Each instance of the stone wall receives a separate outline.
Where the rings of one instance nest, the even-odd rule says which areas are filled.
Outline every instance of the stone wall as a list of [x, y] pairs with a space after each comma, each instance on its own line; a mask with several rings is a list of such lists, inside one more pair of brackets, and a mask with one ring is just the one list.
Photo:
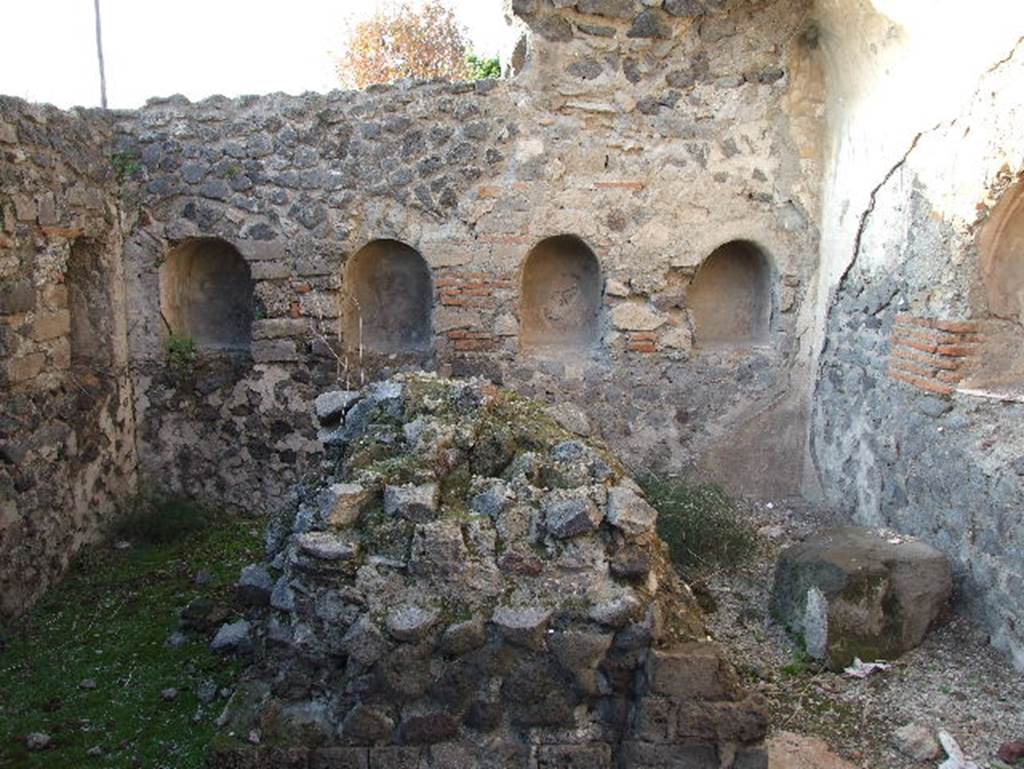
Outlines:
[[[482, 374], [534, 396], [584, 411], [590, 426], [635, 466], [693, 470], [720, 477], [737, 489], [777, 495], [796, 492], [801, 478], [805, 391], [793, 386], [809, 377], [796, 343], [816, 255], [822, 85], [814, 32], [804, 2], [651, 5], [628, 2], [514, 4], [533, 32], [523, 70], [514, 80], [473, 84], [411, 83], [324, 95], [164, 100], [117, 118], [116, 151], [139, 161], [128, 192], [132, 205], [125, 250], [142, 467], [177, 486], [250, 506], [273, 502], [318, 459], [308, 407], [311, 392], [337, 380], [350, 387], [405, 367], [426, 367], [448, 375]], [[167, 365], [168, 328], [159, 306], [162, 263], [178, 244], [196, 237], [222, 239], [245, 257], [254, 283], [251, 355], [204, 349], [188, 367]], [[567, 344], [534, 344], [520, 325], [538, 310], [522, 307], [524, 264], [538, 242], [571, 235], [594, 255], [598, 274], [592, 331], [557, 337]], [[768, 268], [755, 306], [765, 308], [764, 330], [723, 344], [695, 336], [687, 290], [707, 256], [731, 240], [755, 244]], [[371, 300], [356, 254], [375, 241], [394, 241], [415, 251], [430, 270], [389, 270], [377, 282], [392, 287], [429, 276], [430, 330], [407, 349], [381, 344]], [[545, 292], [540, 313], [560, 324], [584, 298], [590, 279], [564, 266], [536, 273], [559, 287]], [[411, 296], [405, 286], [383, 296]]]
[[0, 421], [0, 614], [20, 611], [62, 573], [82, 542], [95, 538], [117, 502], [135, 488], [134, 426], [125, 338], [120, 236], [114, 170], [106, 153], [110, 138], [109, 120], [99, 112], [69, 114], [4, 98], [0, 99]]
[[[1024, 666], [1024, 540], [1020, 537], [1024, 518], [1024, 399], [1021, 392], [1022, 320], [1006, 312], [1003, 298], [1022, 289], [1011, 268], [987, 274], [984, 266], [1003, 259], [1000, 249], [1013, 248], [1019, 186], [1012, 184], [1023, 169], [1019, 137], [1024, 135], [1024, 53], [1019, 46], [1024, 14], [1000, 6], [1005, 23], [991, 26], [983, 13], [965, 20], [960, 14], [904, 9], [887, 18], [863, 4], [831, 4], [822, 31], [835, 70], [830, 73], [830, 111], [835, 155], [827, 178], [820, 281], [820, 368], [814, 400], [811, 441], [816, 468], [827, 500], [863, 524], [887, 525], [918, 536], [945, 551], [956, 565], [961, 603], [991, 630], [993, 642]], [[944, 86], [907, 99], [924, 72]], [[907, 100], [906, 111], [891, 110], [894, 93]], [[947, 61], [950, 45], [957, 45], [957, 61]]]

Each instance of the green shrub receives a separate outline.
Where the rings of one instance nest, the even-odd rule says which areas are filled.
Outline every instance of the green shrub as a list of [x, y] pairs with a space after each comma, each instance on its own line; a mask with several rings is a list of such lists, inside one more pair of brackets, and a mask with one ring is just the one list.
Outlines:
[[650, 502], [659, 512], [658, 533], [669, 546], [673, 560], [680, 572], [689, 579], [705, 576], [710, 572], [745, 561], [753, 554], [756, 546], [756, 536], [749, 523], [741, 514], [733, 501], [719, 485], [708, 483], [691, 483], [676, 477], [648, 476], [642, 484]]
[[148, 492], [140, 494], [126, 506], [126, 510], [116, 519], [111, 534], [117, 541], [126, 540], [138, 544], [163, 544], [177, 541], [206, 528], [213, 517], [212, 511], [197, 502], [184, 497]]
[[495, 57], [493, 58], [481, 57], [474, 54], [471, 54], [466, 57], [466, 62], [469, 73], [468, 78], [471, 81], [476, 81], [488, 79], [495, 79], [501, 77], [501, 66], [499, 58]]
[[127, 178], [133, 176], [141, 170], [141, 166], [134, 154], [130, 152], [119, 152], [111, 155], [110, 161], [116, 177], [119, 182], [123, 181]]
[[192, 364], [195, 360], [197, 352], [196, 343], [191, 337], [171, 334], [166, 341], [166, 349], [169, 361], [175, 366], [186, 367]]

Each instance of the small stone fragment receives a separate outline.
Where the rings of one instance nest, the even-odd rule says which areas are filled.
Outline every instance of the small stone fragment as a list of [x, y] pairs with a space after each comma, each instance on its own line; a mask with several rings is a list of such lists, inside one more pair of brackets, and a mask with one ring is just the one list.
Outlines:
[[218, 631], [210, 645], [211, 649], [215, 651], [231, 651], [244, 646], [249, 642], [251, 627], [249, 622], [245, 620], [223, 625]]
[[505, 607], [500, 607], [494, 613], [492, 621], [504, 638], [511, 643], [533, 649], [539, 649], [544, 645], [546, 627], [551, 615], [551, 611], [536, 607], [519, 608]]
[[95, 690], [97, 687], [97, 683], [94, 679], [90, 678], [86, 678], [81, 681], [79, 685], [81, 689], [86, 690]]
[[296, 541], [303, 552], [317, 559], [328, 561], [347, 561], [356, 557], [358, 550], [357, 545], [328, 532], [307, 532], [297, 536]]
[[565, 539], [595, 530], [604, 516], [587, 494], [575, 491], [555, 490], [546, 495], [541, 504], [546, 527], [554, 536]]
[[1003, 744], [998, 750], [997, 755], [998, 759], [1012, 765], [1024, 759], [1024, 741], [1012, 741]]
[[171, 687], [161, 690], [160, 695], [162, 700], [167, 701], [172, 701], [177, 698], [179, 693], [178, 689]]
[[376, 708], [364, 705], [358, 705], [348, 713], [343, 722], [341, 729], [342, 736], [347, 740], [359, 744], [370, 744], [388, 739], [394, 727], [394, 722], [387, 714]]
[[330, 425], [339, 422], [346, 412], [360, 397], [358, 391], [336, 390], [323, 393], [314, 400], [314, 410], [317, 418], [322, 425]]
[[472, 619], [449, 626], [444, 632], [441, 639], [441, 648], [447, 654], [456, 656], [466, 653], [482, 646], [486, 641], [486, 630], [484, 622], [480, 619]]
[[339, 483], [328, 486], [323, 495], [323, 518], [328, 525], [337, 528], [347, 527], [356, 523], [366, 506], [374, 498], [371, 490], [358, 483]]
[[270, 596], [274, 583], [269, 571], [262, 565], [252, 564], [245, 567], [236, 586], [236, 592], [240, 601], [244, 604], [255, 606], [267, 605], [270, 600]]
[[415, 606], [406, 606], [391, 612], [386, 619], [386, 627], [390, 635], [397, 640], [410, 643], [418, 642], [424, 638], [436, 624], [440, 618], [440, 612], [435, 609], [425, 609]]
[[928, 762], [938, 759], [942, 753], [941, 747], [935, 735], [927, 728], [919, 724], [910, 723], [894, 731], [894, 744], [901, 753], [917, 761]]
[[414, 522], [426, 522], [432, 520], [436, 517], [439, 494], [439, 487], [435, 482], [421, 485], [386, 486], [384, 492], [384, 507], [385, 513], [392, 516], [396, 515]]
[[589, 610], [589, 617], [593, 620], [609, 627], [618, 628], [624, 626], [640, 609], [642, 605], [638, 598], [631, 592], [627, 592], [613, 599], [596, 604]]
[[32, 732], [27, 735], [25, 739], [26, 748], [30, 751], [40, 751], [45, 749], [50, 745], [52, 738], [48, 734], [41, 732]]
[[609, 523], [623, 531], [627, 535], [634, 536], [653, 531], [657, 521], [657, 511], [645, 500], [631, 488], [624, 486], [620, 486], [609, 489], [607, 500], [607, 519]]

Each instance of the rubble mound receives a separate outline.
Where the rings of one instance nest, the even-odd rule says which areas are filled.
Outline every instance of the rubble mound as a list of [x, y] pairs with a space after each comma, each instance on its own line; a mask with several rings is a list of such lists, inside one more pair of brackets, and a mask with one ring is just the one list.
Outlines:
[[246, 568], [238, 592], [249, 605], [255, 660], [221, 719], [221, 738], [213, 754], [214, 766], [408, 767], [705, 767], [717, 769], [764, 766], [765, 717], [757, 702], [743, 698], [732, 669], [707, 637], [693, 595], [677, 576], [655, 531], [656, 513], [613, 457], [559, 427], [539, 405], [479, 380], [455, 381], [420, 374], [399, 376], [361, 390], [325, 392], [315, 403], [326, 451], [321, 478], [300, 488], [292, 505], [269, 526], [267, 563]]

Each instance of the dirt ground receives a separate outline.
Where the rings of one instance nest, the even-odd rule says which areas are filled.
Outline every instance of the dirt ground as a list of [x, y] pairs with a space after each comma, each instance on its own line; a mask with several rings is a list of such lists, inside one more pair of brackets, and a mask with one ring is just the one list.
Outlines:
[[762, 538], [759, 555], [740, 568], [711, 575], [705, 580], [702, 600], [715, 606], [708, 614], [709, 632], [730, 650], [732, 658], [750, 687], [768, 699], [773, 733], [811, 735], [824, 739], [836, 753], [863, 769], [911, 769], [937, 765], [945, 758], [919, 762], [898, 751], [893, 731], [910, 724], [921, 725], [935, 735], [942, 728], [958, 741], [967, 757], [983, 767], [1001, 767], [994, 755], [1004, 742], [1024, 739], [1024, 675], [1015, 670], [1007, 657], [990, 647], [984, 631], [953, 611], [920, 647], [893, 661], [892, 669], [859, 680], [811, 666], [782, 628], [771, 618], [768, 608], [776, 555], [782, 548], [833, 522], [828, 514], [792, 504], [759, 502], [750, 504], [750, 515]]

